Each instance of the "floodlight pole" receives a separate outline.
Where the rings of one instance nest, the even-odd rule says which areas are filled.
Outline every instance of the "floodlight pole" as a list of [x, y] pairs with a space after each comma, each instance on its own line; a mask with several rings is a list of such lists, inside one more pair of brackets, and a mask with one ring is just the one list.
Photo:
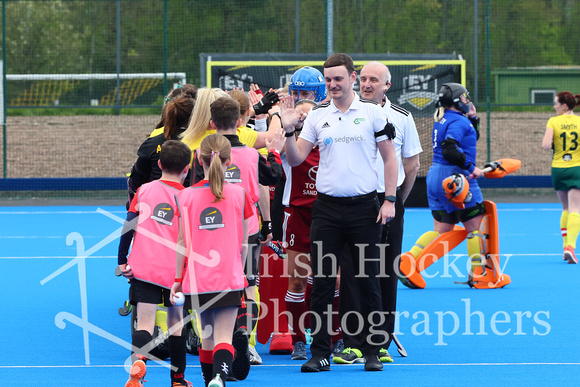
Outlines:
[[490, 149], [491, 141], [491, 135], [490, 118], [491, 114], [490, 85], [491, 81], [490, 68], [491, 65], [490, 60], [490, 41], [489, 0], [486, 0], [485, 20], [486, 26], [486, 93], [487, 115], [487, 162], [491, 161], [491, 153]]
[[120, 73], [121, 69], [120, 67], [121, 59], [120, 55], [121, 41], [121, 25], [120, 21], [121, 17], [120, 10], [121, 9], [120, 0], [117, 0], [117, 12], [116, 16], [117, 38], [117, 49], [116, 56], [117, 54], [116, 67], [117, 78], [116, 83], [116, 114], [119, 115], [120, 113]]
[[333, 34], [333, 0], [326, 0], [326, 49], [327, 57], [333, 54], [333, 39], [334, 41]]
[[166, 96], [168, 93], [167, 76], [168, 68], [168, 46], [167, 48], [168, 42], [168, 4], [167, 0], [164, 0], [164, 29], [163, 38], [164, 42], [163, 55], [164, 77], [163, 82], [163, 96]]
[[473, 101], [476, 106], [478, 105], [478, 46], [478, 0], [474, 0], [474, 85], [473, 89], [474, 101]]
[[1, 94], [2, 102], [0, 107], [2, 116], [1, 120], [3, 145], [2, 143], [3, 151], [3, 178], [7, 178], [7, 139], [6, 116], [6, 47], [6, 8], [5, 0], [2, 0], [2, 68], [1, 72], [2, 78], [2, 96]]
[[300, 2], [299, 0], [295, 0], [295, 53], [298, 54], [299, 52], [299, 35], [300, 15], [299, 10]]

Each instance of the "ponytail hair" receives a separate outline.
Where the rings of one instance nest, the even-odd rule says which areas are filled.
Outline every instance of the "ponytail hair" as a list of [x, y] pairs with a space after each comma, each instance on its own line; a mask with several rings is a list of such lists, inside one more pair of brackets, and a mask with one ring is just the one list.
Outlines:
[[189, 119], [194, 108], [195, 100], [185, 93], [176, 98], [167, 102], [165, 110], [164, 131], [164, 136], [169, 141], [180, 128], [186, 128], [189, 122]]
[[200, 146], [200, 156], [204, 165], [208, 166], [208, 176], [210, 189], [215, 198], [214, 202], [218, 202], [224, 199], [223, 193], [223, 189], [225, 178], [224, 172], [221, 165], [231, 158], [231, 146], [229, 140], [221, 134], [212, 134], [203, 139]]
[[442, 119], [445, 112], [446, 108], [442, 106], [438, 106], [434, 114], [434, 120], [435, 122], [439, 122]]
[[168, 102], [182, 95], [188, 96], [194, 100], [197, 98], [197, 89], [195, 85], [191, 84], [183, 84], [185, 85], [180, 85], [176, 88], [171, 91], [164, 99], [160, 121], [158, 123], [155, 127], [155, 130], [165, 126], [166, 110]]
[[559, 103], [565, 105], [563, 104], [567, 105], [568, 109], [572, 111], [574, 107], [580, 105], [580, 95], [573, 95], [571, 92], [565, 91], [561, 92], [559, 92], [556, 96]]

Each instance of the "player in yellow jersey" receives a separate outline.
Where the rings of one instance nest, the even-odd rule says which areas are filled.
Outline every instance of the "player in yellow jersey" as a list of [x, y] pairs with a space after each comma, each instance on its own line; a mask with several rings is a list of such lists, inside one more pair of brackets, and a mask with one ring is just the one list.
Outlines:
[[[217, 98], [228, 96], [228, 93], [218, 88], [202, 88], [198, 90], [196, 102], [189, 125], [182, 137], [182, 141], [186, 143], [192, 151], [199, 149], [201, 141], [209, 134], [214, 134], [215, 130], [211, 129], [209, 122], [210, 120], [210, 112], [209, 107]], [[257, 132], [250, 129], [246, 129], [238, 128], [237, 134], [241, 142], [246, 145], [259, 149], [265, 147], [266, 140], [271, 141], [273, 136], [272, 131], [262, 132]]]
[[567, 91], [557, 93], [554, 102], [554, 106], [557, 116], [549, 119], [542, 143], [543, 150], [553, 150], [553, 158], [551, 166], [552, 183], [563, 208], [560, 224], [563, 239], [564, 253], [563, 258], [570, 264], [578, 264], [575, 254], [576, 242], [580, 229], [580, 117], [575, 115], [573, 109], [580, 104], [580, 95], [574, 95]]

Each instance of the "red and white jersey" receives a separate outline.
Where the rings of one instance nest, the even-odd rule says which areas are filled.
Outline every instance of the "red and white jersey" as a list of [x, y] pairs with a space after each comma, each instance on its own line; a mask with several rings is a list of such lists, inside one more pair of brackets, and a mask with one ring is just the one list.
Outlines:
[[170, 289], [174, 282], [175, 274], [176, 245], [178, 234], [178, 219], [175, 215], [176, 209], [175, 195], [183, 189], [183, 185], [175, 183], [171, 185], [161, 180], [155, 180], [139, 187], [136, 198], [136, 209], [139, 215], [132, 248], [128, 258], [128, 263], [131, 267], [134, 277], [140, 280], [158, 285]]
[[176, 196], [178, 212], [182, 219], [183, 231], [186, 254], [188, 262], [183, 278], [183, 293], [188, 294], [204, 294], [225, 291], [242, 290], [245, 286], [245, 276], [242, 264], [241, 255], [244, 233], [244, 209], [246, 201], [246, 195], [242, 186], [225, 183], [223, 193], [224, 199], [218, 202], [214, 202], [214, 197], [208, 185], [190, 187], [182, 191]]
[[[257, 204], [260, 198], [260, 194], [258, 178], [258, 164], [260, 155], [256, 149], [246, 146], [241, 147], [232, 147], [232, 163], [227, 169], [225, 173], [225, 181], [234, 184], [238, 184], [244, 188], [253, 203]], [[259, 216], [257, 207], [254, 204], [253, 209], [255, 216], [250, 219], [249, 230], [249, 235], [253, 235], [259, 232]]]
[[290, 167], [286, 162], [285, 170], [287, 178], [282, 201], [283, 206], [311, 207], [317, 197], [316, 182], [320, 155], [318, 147], [314, 147], [306, 158], [303, 163], [296, 167]]

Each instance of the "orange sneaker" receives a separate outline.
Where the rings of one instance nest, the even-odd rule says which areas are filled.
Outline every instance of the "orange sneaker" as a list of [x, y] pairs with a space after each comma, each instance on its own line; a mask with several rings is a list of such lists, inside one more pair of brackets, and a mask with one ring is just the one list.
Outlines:
[[577, 258], [575, 256], [574, 247], [573, 249], [571, 245], [569, 245], [565, 248], [564, 253], [564, 257], [567, 261], [568, 264], [577, 264], [578, 262]]
[[193, 387], [193, 384], [190, 382], [184, 379], [180, 381], [173, 381], [172, 383], [172, 387]]
[[146, 373], [146, 365], [143, 360], [139, 359], [134, 362], [130, 369], [130, 379], [126, 382], [125, 387], [138, 387], [143, 386], [143, 379]]

